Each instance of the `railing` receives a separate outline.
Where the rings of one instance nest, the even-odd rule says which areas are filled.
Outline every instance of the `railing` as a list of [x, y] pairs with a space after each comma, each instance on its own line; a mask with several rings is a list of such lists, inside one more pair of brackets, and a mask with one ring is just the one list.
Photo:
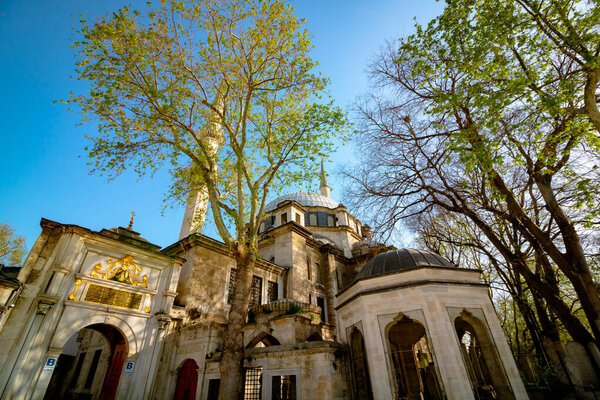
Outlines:
[[294, 301], [277, 301], [275, 302], [252, 306], [251, 311], [257, 315], [261, 313], [264, 314], [277, 313], [285, 315], [304, 314], [313, 314], [319, 316], [321, 313], [321, 308], [316, 305]]

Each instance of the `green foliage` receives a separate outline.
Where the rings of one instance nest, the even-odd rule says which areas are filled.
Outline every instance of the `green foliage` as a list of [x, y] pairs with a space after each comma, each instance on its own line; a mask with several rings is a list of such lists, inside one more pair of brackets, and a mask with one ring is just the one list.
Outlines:
[[302, 313], [302, 309], [301, 308], [298, 304], [291, 302], [287, 310], [284, 314], [285, 315], [299, 315]]
[[27, 254], [27, 250], [25, 238], [15, 234], [15, 229], [6, 223], [0, 223], [0, 264], [4, 264], [10, 266], [15, 266], [21, 264], [23, 257]]
[[343, 113], [322, 95], [328, 81], [313, 70], [317, 63], [308, 55], [312, 46], [308, 32], [303, 27], [304, 21], [294, 16], [292, 8], [281, 1], [237, 1], [196, 0], [188, 3], [164, 0], [157, 9], [149, 8], [146, 12], [132, 11], [126, 7], [94, 22], [81, 21], [78, 40], [73, 43], [78, 55], [77, 67], [78, 79], [90, 82], [88, 93], [74, 94], [66, 101], [78, 105], [85, 121], [92, 118], [98, 121], [98, 135], [90, 137], [89, 157], [92, 170], [112, 178], [131, 168], [140, 175], [168, 167], [173, 179], [168, 195], [183, 203], [196, 190], [206, 190], [219, 234], [229, 246], [235, 241], [253, 243], [266, 198], [273, 183], [286, 185], [311, 178], [318, 159], [331, 151], [334, 137], [343, 138], [347, 123]]

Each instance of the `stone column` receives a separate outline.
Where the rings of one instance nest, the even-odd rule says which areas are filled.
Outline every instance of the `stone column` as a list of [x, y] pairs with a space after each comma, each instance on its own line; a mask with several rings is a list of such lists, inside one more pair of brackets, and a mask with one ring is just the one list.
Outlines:
[[385, 347], [382, 341], [383, 334], [379, 330], [377, 315], [364, 311], [362, 322], [369, 372], [374, 398], [376, 400], [385, 400], [393, 398], [392, 388], [390, 384], [389, 377], [390, 376], [386, 360]]
[[468, 399], [474, 399], [474, 396], [470, 381], [460, 350], [458, 339], [453, 322], [450, 318], [446, 310], [440, 302], [433, 300], [429, 300], [425, 305], [423, 310], [427, 324], [429, 338], [431, 342], [435, 359], [435, 363], [440, 373], [444, 391], [449, 400], [455, 399], [459, 400]]
[[489, 328], [493, 343], [495, 343], [496, 349], [499, 355], [500, 361], [503, 366], [514, 395], [516, 399], [528, 399], [529, 397], [527, 393], [510, 349], [496, 313], [490, 299], [489, 303], [483, 306], [484, 315]]

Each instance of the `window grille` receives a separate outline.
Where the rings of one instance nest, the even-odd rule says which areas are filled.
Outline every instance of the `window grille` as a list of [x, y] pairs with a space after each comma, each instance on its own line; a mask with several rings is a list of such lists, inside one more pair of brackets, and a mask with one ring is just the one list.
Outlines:
[[275, 301], [278, 300], [278, 285], [277, 283], [272, 281], [268, 281], [268, 297], [267, 302], [270, 303]]
[[272, 381], [271, 400], [296, 400], [296, 375], [286, 375], [282, 376], [272, 376]]
[[263, 367], [255, 367], [253, 368], [245, 368], [244, 395], [244, 400], [261, 400], [262, 383], [262, 379]]
[[261, 304], [262, 282], [262, 278], [254, 276], [253, 275], [252, 284], [250, 301], [250, 305], [257, 305]]
[[237, 277], [237, 271], [236, 269], [232, 269], [231, 268], [230, 277], [228, 288], [228, 293], [227, 304], [231, 304], [233, 300], [233, 294]]

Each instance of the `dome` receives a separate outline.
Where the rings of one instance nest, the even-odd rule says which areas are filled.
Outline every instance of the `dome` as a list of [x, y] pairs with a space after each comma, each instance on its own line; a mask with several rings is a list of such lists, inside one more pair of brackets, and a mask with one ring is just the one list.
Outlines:
[[329, 244], [337, 247], [334, 242], [325, 236], [317, 234], [313, 234], [313, 239], [320, 242], [324, 244]]
[[417, 267], [455, 267], [454, 264], [437, 254], [426, 251], [414, 249], [401, 249], [389, 251], [378, 255], [365, 264], [358, 274], [356, 280], [399, 271]]
[[381, 244], [375, 241], [367, 239], [364, 239], [363, 241], [357, 242], [352, 245], [352, 249], [357, 249], [364, 245], [365, 245], [371, 248], [378, 247], [381, 245]]
[[278, 204], [288, 200], [295, 201], [299, 203], [303, 206], [312, 207], [323, 207], [332, 209], [338, 207], [339, 203], [332, 199], [328, 197], [316, 194], [312, 194], [302, 192], [298, 192], [294, 193], [281, 196], [265, 205], [265, 212], [269, 212], [275, 210]]

